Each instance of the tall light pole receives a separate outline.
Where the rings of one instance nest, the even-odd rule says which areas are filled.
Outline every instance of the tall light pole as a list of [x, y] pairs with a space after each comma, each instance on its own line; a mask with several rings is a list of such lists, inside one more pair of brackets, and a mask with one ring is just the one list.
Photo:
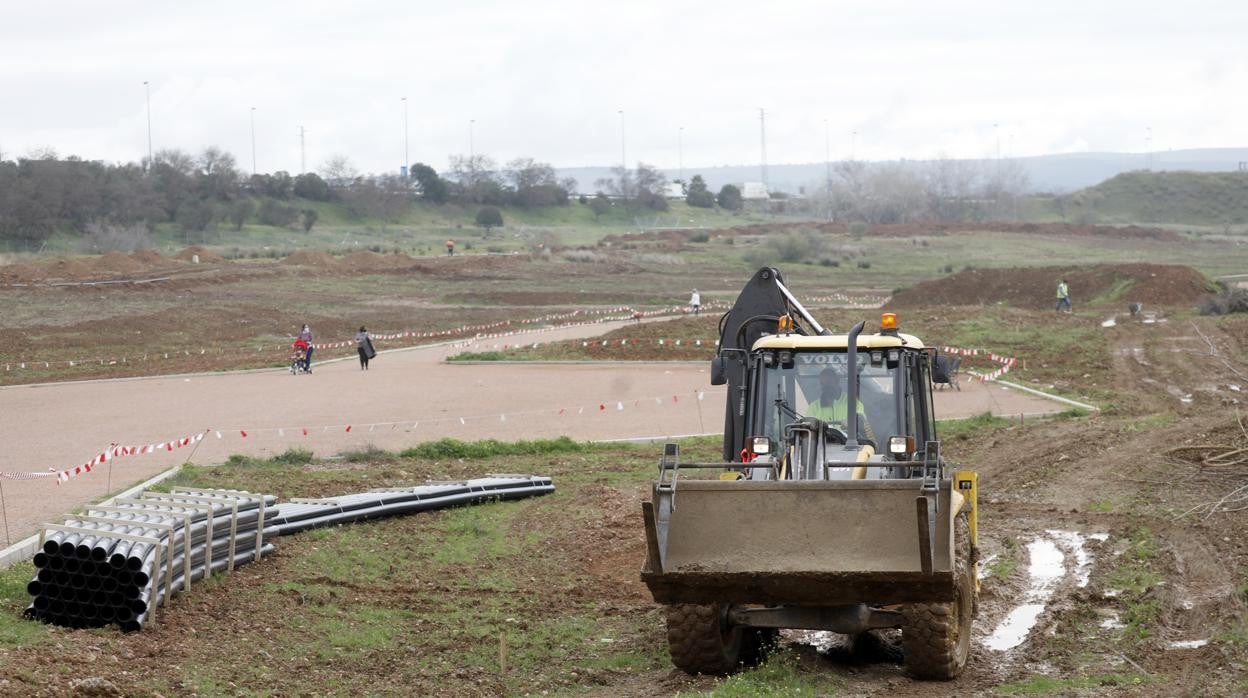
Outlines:
[[1151, 126], [1146, 126], [1146, 133], [1145, 142], [1146, 148], [1145, 165], [1146, 165], [1145, 169], [1151, 171]]
[[760, 162], [762, 183], [766, 188], [768, 179], [767, 172], [766, 143], [765, 126], [765, 112], [764, 108], [759, 108], [760, 118], [760, 143], [761, 157]]
[[153, 163], [152, 133], [151, 128], [150, 92], [149, 81], [142, 81], [145, 88], [147, 121], [147, 133], [149, 157], [148, 158], [148, 168], [150, 169]]
[[300, 173], [302, 174], [306, 172], [306, 166], [305, 129], [301, 124], [299, 127], [299, 138], [301, 158], [301, 162]]
[[620, 120], [621, 145], [622, 163], [622, 168], [627, 171], [626, 145], [624, 111], [622, 110], [617, 110]]
[[475, 157], [474, 134], [474, 129], [475, 119], [469, 119], [469, 145], [470, 161]]
[[410, 163], [409, 158], [408, 115], [407, 97], [405, 96], [400, 99], [403, 105], [404, 129], [404, 156], [401, 171], [407, 176]]
[[824, 118], [825, 134], [825, 167], [826, 187], [827, 191], [831, 192], [832, 176], [832, 169], [830, 157], [830, 143], [829, 120]]
[[254, 118], [256, 109], [253, 105], [250, 109], [251, 140], [252, 158], [252, 173], [257, 175], [256, 160], [256, 149], [255, 126], [255, 122]]
[[678, 129], [678, 167], [679, 179], [683, 182], [684, 180], [683, 167], [683, 135], [684, 127], [680, 126]]
[[851, 151], [850, 158], [851, 162], [856, 160], [856, 142], [857, 132], [855, 129], [851, 134]]

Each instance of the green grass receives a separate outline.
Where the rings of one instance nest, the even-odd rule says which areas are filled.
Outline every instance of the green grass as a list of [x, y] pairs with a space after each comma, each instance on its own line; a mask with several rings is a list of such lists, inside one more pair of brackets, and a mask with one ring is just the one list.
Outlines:
[[937, 433], [942, 441], [968, 441], [994, 432], [1000, 429], [1016, 424], [1015, 420], [995, 416], [990, 413], [986, 412], [970, 418], [940, 421], [937, 425]]
[[31, 598], [26, 590], [26, 586], [36, 573], [35, 567], [30, 562], [20, 562], [0, 572], [0, 647], [27, 647], [44, 645], [55, 641], [55, 637], [49, 634], [43, 625], [22, 618], [21, 614], [29, 605]]
[[1002, 549], [998, 556], [986, 569], [990, 576], [997, 579], [1005, 579], [1013, 575], [1020, 565], [1020, 549], [1017, 542], [1014, 538], [1006, 538], [1003, 542]]
[[1038, 676], [1022, 681], [1004, 684], [996, 688], [997, 693], [1005, 695], [1066, 695], [1076, 691], [1094, 690], [1100, 688], [1141, 686], [1152, 682], [1148, 676], [1137, 674], [1104, 674], [1102, 675], [1067, 677], [1047, 676]]
[[712, 690], [695, 694], [682, 692], [676, 695], [684, 697], [698, 695], [710, 698], [743, 698], [784, 697], [804, 695], [818, 696], [835, 695], [841, 687], [842, 681], [833, 675], [814, 676], [802, 670], [792, 650], [781, 650], [772, 654], [761, 665], [744, 670], [725, 679]]
[[1150, 529], [1142, 527], [1133, 529], [1126, 536], [1126, 549], [1104, 580], [1105, 587], [1119, 590], [1119, 597], [1123, 607], [1122, 620], [1126, 627], [1121, 631], [1125, 637], [1136, 640], [1142, 640], [1151, 636], [1160, 614], [1160, 601], [1148, 593], [1165, 579], [1158, 569], [1159, 545]]
[[470, 442], [447, 438], [425, 443], [401, 452], [400, 457], [407, 458], [439, 459], [448, 458], [486, 458], [507, 455], [524, 455], [566, 453], [579, 453], [596, 450], [605, 450], [610, 447], [575, 441], [565, 436], [554, 439], [523, 440], [511, 442], [501, 442], [493, 439]]
[[1069, 198], [1072, 217], [1109, 222], [1160, 222], [1215, 227], [1223, 231], [1241, 229], [1248, 221], [1248, 175], [1238, 172], [1194, 172], [1186, 171], [1158, 172], [1135, 171], [1120, 174], [1092, 187], [1077, 192]]
[[1145, 432], [1168, 426], [1175, 423], [1178, 419], [1177, 415], [1170, 413], [1156, 413], [1158, 414], [1149, 415], [1127, 423], [1122, 427], [1122, 432], [1133, 433]]

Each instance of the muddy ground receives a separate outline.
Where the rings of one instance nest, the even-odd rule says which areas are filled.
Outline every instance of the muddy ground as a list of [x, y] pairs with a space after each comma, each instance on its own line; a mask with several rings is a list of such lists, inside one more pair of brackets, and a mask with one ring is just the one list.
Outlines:
[[[353, 586], [347, 578], [308, 576], [304, 560], [329, 543], [318, 537], [283, 540], [275, 557], [211, 584], [171, 606], [163, 623], [135, 635], [48, 629], [26, 648], [10, 644], [0, 649], [0, 680], [9, 695], [64, 695], [75, 678], [94, 675], [129, 694], [307, 693], [319, 685], [329, 692], [460, 695], [532, 694], [655, 695], [721, 690], [789, 693], [795, 685], [815, 694], [928, 696], [1036, 692], [1065, 695], [1237, 695], [1247, 690], [1248, 622], [1244, 616], [1248, 560], [1244, 515], [1238, 498], [1214, 505], [1248, 482], [1248, 425], [1240, 423], [1248, 321], [1230, 318], [1176, 318], [1155, 324], [1125, 323], [1105, 330], [1109, 347], [1102, 376], [1120, 397], [1104, 414], [1019, 422], [991, 422], [948, 439], [946, 453], [981, 473], [981, 557], [985, 573], [972, 659], [963, 677], [948, 683], [916, 682], [905, 676], [889, 636], [871, 648], [852, 650], [843, 639], [789, 635], [768, 665], [731, 680], [687, 677], [663, 665], [661, 616], [637, 578], [644, 554], [639, 513], [649, 471], [645, 454], [622, 475], [610, 463], [557, 457], [507, 465], [549, 470], [572, 499], [517, 503], [509, 537], [540, 529], [548, 534], [536, 553], [509, 559], [507, 591], [420, 577], [410, 580], [380, 572], [376, 583]], [[522, 674], [500, 677], [495, 661], [497, 636], [477, 629], [462, 635], [404, 624], [403, 645], [310, 656], [282, 655], [269, 639], [311, 632], [307, 614], [324, 613], [326, 603], [346, 614], [386, 598], [386, 608], [464, 608], [522, 597], [534, 604], [508, 610], [522, 626], [542, 618], [598, 618], [586, 635], [610, 639], [611, 655], [572, 638], [523, 647]], [[376, 485], [440, 473], [455, 477], [494, 467], [489, 459], [401, 463], [365, 461], [307, 466], [317, 477], [305, 485], [270, 484], [284, 496], [325, 496], [352, 486], [351, 472], [371, 474]], [[1035, 623], [1004, 649], [993, 649], [1007, 618], [1026, 602], [1042, 605]], [[435, 524], [410, 518], [372, 526], [380, 547], [402, 541]], [[480, 561], [453, 573], [498, 582], [499, 562]], [[1063, 560], [1040, 585], [1031, 566], [1044, 551]], [[295, 581], [283, 602], [272, 601], [276, 580]], [[238, 485], [264, 474], [237, 473]], [[395, 674], [405, 677], [403, 691], [390, 683]]]

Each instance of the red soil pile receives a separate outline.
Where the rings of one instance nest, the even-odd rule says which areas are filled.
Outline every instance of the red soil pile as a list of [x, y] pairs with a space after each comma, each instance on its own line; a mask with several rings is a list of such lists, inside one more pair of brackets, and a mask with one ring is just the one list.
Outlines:
[[195, 245], [185, 248], [176, 254], [174, 258], [185, 261], [191, 261], [197, 254], [201, 263], [220, 263], [225, 261], [223, 257], [202, 246]]
[[169, 266], [169, 260], [165, 257], [155, 250], [150, 249], [136, 250], [130, 254], [130, 258], [142, 265], [145, 268], [157, 268]]
[[93, 278], [98, 275], [89, 265], [77, 259], [59, 258], [42, 268], [42, 278], [72, 281], [79, 281]]
[[113, 250], [94, 260], [90, 266], [97, 272], [106, 275], [126, 275], [141, 271], [145, 269], [144, 265], [121, 252]]
[[332, 268], [337, 266], [338, 262], [334, 257], [324, 252], [300, 250], [284, 258], [281, 263], [289, 265], [308, 266], [324, 268]]
[[1060, 279], [1067, 281], [1072, 302], [1076, 307], [1099, 300], [1118, 303], [1139, 302], [1148, 305], [1185, 305], [1194, 303], [1208, 292], [1208, 282], [1202, 274], [1188, 266], [1137, 263], [1075, 267], [1046, 267], [995, 269], [971, 269], [940, 279], [923, 282], [911, 288], [897, 291], [889, 305], [900, 307], [916, 307], [1003, 304], [1013, 307], [1035, 309], [1052, 309], [1056, 302], [1056, 286]]
[[383, 254], [366, 250], [350, 253], [340, 260], [340, 265], [350, 270], [362, 272], [377, 271], [386, 271], [410, 268], [414, 262], [407, 254]]

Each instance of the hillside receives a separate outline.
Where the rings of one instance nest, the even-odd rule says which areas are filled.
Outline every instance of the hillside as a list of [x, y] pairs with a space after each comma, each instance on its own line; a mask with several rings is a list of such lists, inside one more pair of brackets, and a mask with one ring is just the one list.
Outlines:
[[1163, 223], [1222, 227], [1239, 226], [1248, 223], [1248, 172], [1208, 172], [1180, 171], [1158, 172], [1136, 171], [1117, 175], [1101, 183], [1049, 203], [1052, 212], [1071, 221], [1107, 223]]

